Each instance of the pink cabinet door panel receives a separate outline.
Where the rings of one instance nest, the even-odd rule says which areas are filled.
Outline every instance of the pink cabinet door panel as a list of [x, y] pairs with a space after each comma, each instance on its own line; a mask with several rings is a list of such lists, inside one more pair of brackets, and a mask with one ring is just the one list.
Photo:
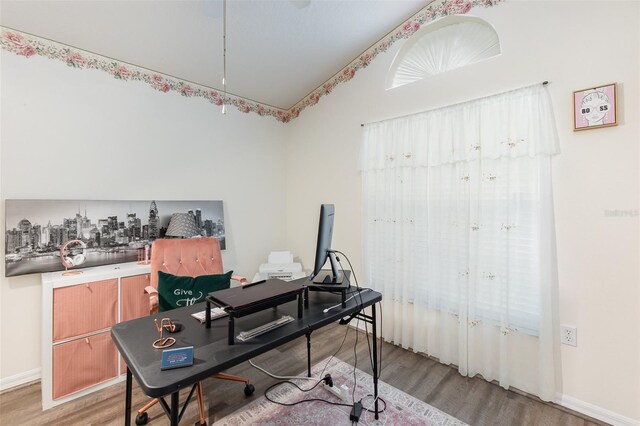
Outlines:
[[[149, 295], [144, 292], [145, 287], [150, 286], [150, 278], [149, 274], [140, 275], [121, 278], [121, 321], [125, 321], [142, 317], [149, 315], [150, 306], [149, 299]], [[120, 374], [126, 374], [126, 364], [121, 357]]]
[[119, 357], [120, 361], [120, 374], [122, 375], [126, 374], [127, 365], [126, 364], [123, 358], [121, 356]]
[[125, 321], [138, 318], [149, 315], [150, 306], [149, 301], [149, 295], [144, 292], [145, 287], [150, 285], [149, 274], [126, 277], [121, 278], [121, 321]]
[[114, 378], [118, 375], [117, 363], [118, 359], [117, 351], [109, 332], [99, 334], [53, 346], [53, 396], [54, 400]]
[[73, 337], [111, 327], [117, 321], [117, 302], [118, 298], [117, 279], [101, 281], [54, 289], [53, 298], [53, 337], [54, 341]]

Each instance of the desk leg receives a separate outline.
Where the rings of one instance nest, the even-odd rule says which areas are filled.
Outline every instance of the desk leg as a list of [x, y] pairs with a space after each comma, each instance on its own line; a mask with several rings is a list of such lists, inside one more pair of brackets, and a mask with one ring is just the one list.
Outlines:
[[342, 298], [341, 300], [341, 304], [342, 308], [346, 308], [346, 289], [342, 289], [341, 294]]
[[129, 368], [127, 367], [126, 376], [126, 380], [125, 403], [125, 426], [130, 426], [131, 422], [131, 411], [132, 389], [132, 374]]
[[309, 308], [309, 288], [307, 287], [305, 287], [304, 292], [304, 308], [307, 309]]
[[303, 293], [301, 292], [298, 296], [298, 300], [297, 298], [298, 304], [298, 317], [300, 320], [303, 316]]
[[228, 334], [229, 332], [228, 339], [228, 344], [230, 345], [234, 345], [235, 338], [234, 335], [234, 317], [231, 313], [227, 316], [229, 317], [228, 324]]
[[375, 418], [377, 421], [379, 417], [378, 402], [378, 369], [377, 332], [376, 309], [376, 304], [371, 305], [372, 314], [373, 336], [373, 372], [374, 394], [375, 401], [374, 406], [375, 414]]
[[205, 326], [208, 330], [209, 329], [211, 328], [211, 302], [208, 300], [206, 300], [205, 322]]
[[178, 426], [179, 418], [179, 392], [177, 391], [171, 394], [171, 401], [170, 420], [171, 426]]
[[307, 348], [308, 368], [308, 377], [311, 377], [311, 343], [310, 341], [311, 331], [309, 331], [306, 333], [307, 341]]

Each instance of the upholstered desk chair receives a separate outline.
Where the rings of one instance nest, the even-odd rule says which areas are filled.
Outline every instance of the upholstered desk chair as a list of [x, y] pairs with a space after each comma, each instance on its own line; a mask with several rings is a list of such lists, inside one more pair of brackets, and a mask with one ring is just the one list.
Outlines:
[[[150, 285], [144, 291], [149, 294], [150, 306], [150, 314], [158, 313], [161, 307], [166, 307], [166, 303], [159, 303], [158, 284], [159, 271], [177, 276], [183, 276], [198, 277], [203, 275], [224, 274], [219, 241], [215, 238], [194, 238], [192, 239], [160, 239], [153, 242], [151, 253], [151, 265]], [[222, 373], [211, 376], [218, 379], [245, 382], [245, 395], [249, 396], [255, 391], [248, 378]], [[202, 387], [200, 382], [196, 386], [196, 395], [199, 407], [200, 425], [206, 425]], [[147, 410], [159, 401], [155, 398], [137, 412], [136, 425], [146, 424], [148, 420]], [[247, 279], [233, 274], [230, 279], [238, 281], [243, 285], [247, 284]]]

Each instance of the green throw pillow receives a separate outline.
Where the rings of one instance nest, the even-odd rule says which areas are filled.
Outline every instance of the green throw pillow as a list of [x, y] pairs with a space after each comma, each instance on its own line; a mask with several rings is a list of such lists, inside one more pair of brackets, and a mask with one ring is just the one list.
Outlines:
[[223, 274], [215, 275], [204, 275], [196, 277], [182, 276], [177, 276], [159, 271], [158, 273], [159, 312], [163, 312], [180, 307], [189, 306], [204, 301], [206, 296], [210, 293], [216, 291], [229, 288], [231, 276], [233, 271]]

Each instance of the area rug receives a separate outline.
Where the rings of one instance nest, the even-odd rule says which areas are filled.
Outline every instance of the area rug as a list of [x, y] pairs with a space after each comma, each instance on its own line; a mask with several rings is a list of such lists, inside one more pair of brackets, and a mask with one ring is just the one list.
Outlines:
[[[314, 401], [293, 406], [283, 406], [270, 402], [263, 396], [215, 423], [216, 426], [273, 425], [317, 425], [328, 426], [351, 425], [349, 417], [350, 407], [331, 405], [318, 401]], [[378, 385], [380, 398], [386, 402], [386, 408], [376, 421], [373, 413], [364, 411], [359, 421], [359, 425], [393, 425], [464, 426], [464, 423], [445, 413], [379, 380]], [[330, 393], [320, 385], [309, 392], [302, 392], [293, 386], [286, 384], [281, 384], [269, 391], [268, 395], [273, 400], [286, 403], [291, 403], [305, 399], [319, 398], [335, 402], [342, 402], [338, 397]], [[354, 367], [335, 358], [322, 360], [312, 368], [312, 376], [329, 373], [338, 387], [344, 384], [349, 387], [349, 403], [354, 381]], [[373, 383], [372, 376], [356, 368], [355, 373], [356, 381], [355, 400], [363, 398], [363, 407], [372, 409], [373, 397], [365, 397], [373, 393]], [[292, 380], [305, 390], [309, 388], [315, 383], [307, 380]], [[380, 402], [379, 409], [384, 408], [384, 403]]]

